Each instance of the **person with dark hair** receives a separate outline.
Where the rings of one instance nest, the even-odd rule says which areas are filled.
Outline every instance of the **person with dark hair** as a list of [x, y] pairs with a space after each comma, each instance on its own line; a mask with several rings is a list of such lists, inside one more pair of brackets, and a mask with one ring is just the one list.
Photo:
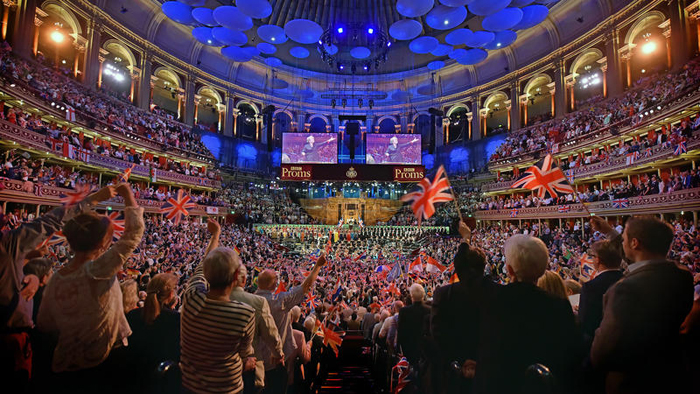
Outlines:
[[31, 345], [29, 333], [35, 322], [32, 317], [34, 309], [33, 298], [39, 287], [40, 280], [35, 274], [24, 274], [23, 269], [26, 255], [36, 249], [39, 245], [62, 227], [64, 222], [101, 201], [107, 200], [114, 196], [113, 187], [105, 187], [72, 207], [57, 207], [31, 222], [22, 224], [15, 229], [0, 233], [0, 376], [0, 380], [10, 385], [22, 386], [31, 376]]
[[138, 392], [149, 392], [153, 389], [148, 385], [148, 380], [160, 363], [166, 361], [179, 362], [180, 354], [180, 313], [172, 309], [175, 305], [178, 280], [176, 275], [168, 273], [161, 273], [156, 275], [149, 282], [146, 291], [147, 295], [144, 306], [127, 313], [126, 317], [132, 332], [126, 352], [125, 358], [131, 366], [134, 375], [133, 383], [139, 386]]
[[[692, 308], [694, 291], [692, 274], [666, 259], [674, 237], [673, 227], [655, 217], [634, 217], [627, 221], [621, 238], [624, 254], [630, 263], [628, 271], [604, 296], [603, 317], [600, 326], [596, 331], [590, 354], [592, 365], [607, 375], [605, 384], [607, 393], [688, 393], [688, 376], [684, 373], [680, 329], [681, 325]], [[610, 231], [599, 221], [593, 221], [595, 227], [600, 226], [599, 231]]]
[[[437, 354], [433, 372], [435, 385], [440, 387], [443, 382], [445, 387], [436, 389], [445, 389], [449, 393], [463, 393], [471, 387], [469, 378], [473, 377], [473, 364], [477, 358], [481, 317], [485, 303], [499, 286], [484, 276], [484, 270], [486, 263], [486, 255], [482, 249], [470, 245], [471, 230], [465, 223], [459, 221], [459, 232], [463, 239], [454, 258], [454, 266], [459, 282], [438, 288], [434, 293], [430, 318], [430, 327], [431, 335], [437, 346]], [[456, 362], [462, 371], [459, 375], [453, 371], [451, 367]]]
[[125, 230], [120, 239], [111, 246], [113, 230], [109, 217], [92, 212], [80, 214], [66, 223], [63, 232], [74, 255], [72, 259], [52, 277], [47, 286], [38, 316], [38, 328], [42, 331], [57, 334], [57, 344], [53, 355], [52, 369], [57, 375], [60, 390], [73, 391], [78, 385], [82, 391], [87, 387], [101, 387], [105, 379], [114, 372], [109, 363], [105, 363], [113, 348], [127, 343], [126, 338], [132, 334], [123, 311], [122, 295], [116, 276], [141, 240], [144, 230], [143, 209], [137, 205], [129, 184], [123, 183], [115, 187], [116, 192], [124, 199]]
[[23, 268], [23, 272], [25, 276], [30, 275], [34, 275], [39, 278], [39, 287], [33, 298], [34, 302], [34, 308], [32, 318], [36, 322], [44, 290], [53, 273], [52, 268], [53, 264], [50, 260], [43, 258], [33, 258], [27, 262], [27, 263]]

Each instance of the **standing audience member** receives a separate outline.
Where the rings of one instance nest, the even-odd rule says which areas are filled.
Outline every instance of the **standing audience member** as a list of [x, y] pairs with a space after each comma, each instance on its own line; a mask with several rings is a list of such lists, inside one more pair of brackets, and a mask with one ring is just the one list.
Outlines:
[[55, 386], [57, 391], [91, 390], [104, 392], [104, 381], [114, 379], [115, 367], [119, 362], [116, 357], [109, 357], [113, 349], [128, 344], [127, 338], [131, 333], [123, 309], [122, 295], [116, 276], [141, 240], [144, 230], [143, 209], [138, 206], [128, 183], [123, 183], [113, 188], [124, 201], [125, 230], [120, 239], [112, 247], [113, 228], [109, 217], [92, 212], [80, 214], [66, 223], [63, 232], [74, 255], [64, 267], [53, 275], [45, 291], [38, 318], [38, 327], [41, 331], [56, 333], [57, 343], [53, 356], [52, 369], [56, 374], [57, 380]]
[[251, 306], [230, 299], [230, 294], [239, 284], [240, 257], [233, 249], [218, 247], [221, 230], [218, 223], [210, 219], [207, 224], [208, 230], [212, 236], [202, 263], [198, 264], [193, 275], [187, 285], [183, 300], [181, 324], [181, 356], [182, 384], [184, 393], [240, 393], [243, 389], [242, 371], [255, 369], [255, 361], [252, 344], [255, 325], [254, 317], [255, 311]]
[[604, 296], [603, 316], [600, 326], [596, 331], [590, 355], [593, 366], [606, 373], [606, 392], [610, 394], [625, 393], [687, 393], [689, 376], [684, 373], [680, 331], [681, 325], [691, 309], [693, 301], [693, 279], [690, 273], [666, 259], [674, 236], [673, 228], [659, 219], [651, 217], [634, 217], [627, 221], [622, 237], [622, 245], [625, 257], [630, 261], [628, 271]]

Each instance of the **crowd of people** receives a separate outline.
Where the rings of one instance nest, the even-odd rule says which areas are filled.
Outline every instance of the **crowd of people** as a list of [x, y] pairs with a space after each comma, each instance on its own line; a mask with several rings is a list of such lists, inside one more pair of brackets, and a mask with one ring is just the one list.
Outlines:
[[[153, 372], [164, 360], [178, 364], [183, 387], [190, 392], [260, 392], [309, 392], [320, 385], [337, 354], [324, 338], [338, 331], [357, 332], [366, 340], [379, 386], [390, 385], [391, 367], [403, 356], [411, 366], [411, 382], [407, 387], [415, 392], [507, 392], [528, 384], [524, 369], [536, 362], [544, 364], [567, 390], [602, 389], [601, 379], [622, 375], [626, 384], [668, 384], [609, 364], [640, 346], [655, 354], [669, 355], [644, 340], [612, 351], [616, 321], [606, 323], [602, 298], [593, 303], [585, 288], [592, 275], [581, 262], [588, 257], [601, 277], [612, 269], [618, 278], [652, 256], [646, 246], [668, 230], [654, 256], [676, 260], [688, 275], [662, 267], [676, 286], [668, 301], [673, 301], [673, 318], [663, 327], [665, 346], [675, 346], [666, 371], [687, 381], [679, 331], [693, 301], [693, 281], [700, 281], [700, 234], [691, 222], [678, 221], [670, 225], [651, 219], [634, 219], [612, 226], [603, 220], [567, 222], [561, 229], [548, 222], [486, 227], [473, 230], [461, 223], [458, 237], [444, 229], [368, 226], [354, 229], [313, 226], [244, 226], [194, 218], [175, 224], [157, 215], [144, 215], [128, 183], [105, 187], [75, 207], [55, 209], [2, 235], [3, 264], [12, 268], [2, 271], [2, 306], [12, 306], [5, 325], [14, 328], [9, 341], [30, 341], [35, 351], [10, 377], [26, 384], [26, 390], [45, 389], [48, 382], [70, 393], [101, 386], [107, 378], [128, 375], [113, 386], [118, 390], [150, 391], [169, 382], [164, 376], [153, 377]], [[125, 202], [125, 227], [114, 244], [112, 226], [88, 207], [115, 197]], [[685, 333], [697, 335], [697, 315], [684, 324]], [[62, 228], [65, 239], [58, 243], [41, 243]], [[28, 292], [40, 288], [39, 297], [31, 301]], [[515, 338], [528, 338], [534, 342], [524, 347]], [[595, 329], [599, 326], [606, 336], [601, 340]], [[511, 378], [507, 382], [497, 377], [504, 373]], [[675, 324], [676, 334], [667, 331]]]
[[561, 119], [549, 121], [511, 132], [491, 157], [491, 161], [517, 157], [523, 154], [546, 150], [555, 144], [597, 132], [613, 125], [617, 127], [640, 123], [644, 118], [644, 113], [664, 105], [670, 101], [696, 87], [700, 79], [700, 61], [694, 59], [688, 63], [678, 72], [659, 73], [641, 78], [634, 87], [623, 94], [594, 104], [587, 108], [566, 115]]

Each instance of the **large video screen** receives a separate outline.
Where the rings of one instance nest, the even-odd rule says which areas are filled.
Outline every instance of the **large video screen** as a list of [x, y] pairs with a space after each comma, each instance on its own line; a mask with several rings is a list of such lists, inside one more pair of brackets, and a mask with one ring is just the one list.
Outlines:
[[313, 163], [336, 164], [338, 155], [337, 144], [337, 133], [283, 133], [282, 144], [282, 163]]
[[421, 134], [366, 134], [366, 164], [421, 164]]

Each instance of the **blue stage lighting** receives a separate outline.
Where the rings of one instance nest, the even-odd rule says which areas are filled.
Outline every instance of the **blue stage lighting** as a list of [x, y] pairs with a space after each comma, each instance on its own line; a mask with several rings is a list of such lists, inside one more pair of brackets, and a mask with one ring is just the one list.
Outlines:
[[367, 32], [369, 33], [367, 34], [371, 34], [370, 35], [374, 33], [374, 29], [370, 27], [371, 28], [368, 28]]
[[337, 30], [338, 33], [341, 34], [345, 31], [344, 30], [343, 27], [338, 27]]
[[387, 47], [390, 47], [391, 46], [391, 42], [387, 42]]

